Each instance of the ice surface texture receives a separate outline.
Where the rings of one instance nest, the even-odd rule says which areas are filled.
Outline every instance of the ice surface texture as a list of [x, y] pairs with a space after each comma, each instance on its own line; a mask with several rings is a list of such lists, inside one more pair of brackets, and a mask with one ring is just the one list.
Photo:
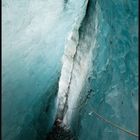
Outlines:
[[[89, 68], [84, 81], [84, 85], [82, 87], [80, 95], [77, 99], [80, 102], [76, 104], [79, 106], [89, 93], [89, 98], [85, 105], [84, 105], [78, 109], [69, 109], [65, 118], [69, 119], [69, 113], [73, 116], [70, 120], [71, 126], [73, 129], [79, 140], [93, 140], [91, 139], [100, 140], [133, 140], [138, 138], [129, 135], [107, 124], [100, 120], [93, 114], [91, 116], [92, 109], [94, 109], [100, 114], [106, 118], [118, 124], [122, 127], [130, 130], [133, 132], [138, 133], [138, 15], [138, 1], [134, 0], [134, 1], [129, 0], [125, 1], [120, 0], [114, 1], [116, 0], [95, 0], [89, 0], [89, 3], [87, 7], [86, 15], [83, 21], [79, 30], [79, 49], [77, 53], [77, 59], [75, 60], [74, 77], [71, 83], [71, 94], [73, 99], [75, 95], [74, 96], [73, 92], [77, 92], [76, 89], [79, 82], [78, 80], [83, 72], [81, 68], [78, 74], [78, 69], [84, 65], [88, 65], [83, 61], [91, 55], [89, 61], [87, 61]], [[92, 55], [89, 53], [92, 49]]]
[[[46, 134], [51, 128], [55, 118], [58, 107], [56, 103], [57, 99], [57, 91], [59, 99], [62, 99], [60, 106], [64, 104], [65, 98], [63, 92], [67, 86], [69, 77], [71, 78], [68, 101], [68, 109], [64, 117], [64, 122], [71, 127], [72, 131], [79, 140], [135, 140], [136, 138], [128, 135], [115, 128], [110, 126], [98, 119], [91, 113], [93, 108], [100, 114], [112, 121], [138, 134], [138, 56], [138, 0], [75, 0], [21, 0], [2, 0], [2, 7], [2, 69], [2, 136], [3, 140], [44, 140]], [[80, 106], [87, 96], [89, 97], [85, 105]], [[65, 57], [61, 63], [62, 56]], [[70, 71], [73, 64], [72, 73]], [[70, 58], [74, 55], [74, 59]], [[58, 83], [60, 77], [60, 83]]]

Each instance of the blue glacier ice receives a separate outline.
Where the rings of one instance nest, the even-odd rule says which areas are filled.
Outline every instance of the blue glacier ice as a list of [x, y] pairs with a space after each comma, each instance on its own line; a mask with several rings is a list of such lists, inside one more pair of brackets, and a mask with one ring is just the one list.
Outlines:
[[2, 129], [3, 131], [2, 136], [4, 140], [13, 140], [18, 139], [22, 140], [29, 139], [27, 140], [36, 139], [42, 139], [46, 136], [46, 132], [50, 129], [55, 117], [55, 103], [58, 85], [58, 81], [60, 76], [61, 66], [61, 58], [63, 54], [64, 46], [67, 35], [75, 21], [75, 19], [81, 10], [81, 6], [84, 2], [79, 3], [77, 2], [71, 1], [69, 8], [65, 7], [63, 0], [58, 1], [56, 0], [42, 1], [44, 0], [28, 0], [22, 1], [16, 0], [12, 1], [8, 0], [2, 0], [2, 24], [3, 30], [2, 34], [3, 38], [2, 42], [3, 47], [2, 52], [2, 93]]
[[94, 112], [94, 110], [104, 118], [138, 135], [138, 0], [76, 0], [26, 0], [22, 1], [16, 0], [2, 0], [2, 140], [45, 140], [47, 135], [50, 131], [57, 116], [63, 117], [63, 122], [70, 128], [77, 140], [136, 140], [137, 136], [132, 135], [118, 129], [100, 119]]
[[[77, 67], [82, 67], [78, 64], [85, 65], [81, 63], [90, 55], [90, 49], [92, 52], [92, 56], [88, 63], [89, 69], [86, 73], [86, 77], [82, 86], [80, 90], [77, 106], [82, 103], [89, 93], [91, 94], [87, 102], [80, 108], [73, 108], [73, 110], [69, 110], [67, 114], [68, 122], [70, 121], [71, 126], [75, 134], [79, 140], [93, 140], [91, 139], [100, 140], [133, 140], [138, 138], [123, 132], [118, 129], [111, 126], [98, 118], [93, 112], [94, 110], [105, 118], [113, 122], [121, 127], [129, 130], [137, 134], [138, 134], [138, 1], [124, 1], [120, 0], [116, 1], [110, 0], [102, 1], [104, 0], [96, 0], [98, 1], [91, 0], [88, 5], [86, 15], [83, 21], [79, 30], [80, 37], [79, 42], [79, 57], [77, 54], [78, 65], [75, 61], [75, 70], [74, 74], [77, 75], [73, 79], [73, 83], [74, 83], [71, 87], [73, 88], [80, 76], [79, 76], [82, 72], [78, 71]], [[71, 89], [71, 92], [76, 92], [76, 86], [75, 90]], [[72, 114], [72, 118], [69, 118], [69, 114]], [[85, 56], [82, 61], [82, 57], [85, 53]], [[74, 99], [74, 94], [72, 93], [71, 94]]]

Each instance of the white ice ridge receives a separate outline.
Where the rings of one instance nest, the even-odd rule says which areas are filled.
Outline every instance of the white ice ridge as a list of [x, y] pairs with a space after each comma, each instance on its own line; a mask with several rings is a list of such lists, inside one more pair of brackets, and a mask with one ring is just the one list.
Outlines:
[[66, 99], [67, 98], [66, 95], [68, 91], [68, 87], [70, 83], [71, 77], [72, 76], [74, 56], [76, 52], [76, 47], [78, 44], [79, 37], [78, 28], [76, 28], [76, 23], [77, 25], [76, 21], [75, 24], [73, 26], [73, 30], [70, 32], [67, 40], [67, 44], [66, 44], [64, 53], [62, 61], [63, 61], [63, 64], [62, 68], [61, 75], [59, 83], [58, 99], [57, 104], [58, 102], [58, 112], [61, 116], [65, 105]]
[[[97, 39], [93, 40], [93, 46], [92, 44], [89, 48], [88, 41], [90, 37], [86, 39], [86, 40], [79, 36], [79, 31], [74, 28], [68, 39], [68, 41], [65, 52], [63, 61], [63, 65], [59, 87], [60, 88], [59, 92], [60, 106], [58, 107], [64, 107], [65, 104], [66, 106], [66, 110], [63, 117], [64, 117], [63, 122], [68, 125], [70, 124], [72, 115], [74, 112], [73, 107], [74, 109], [77, 105], [77, 102], [80, 96], [81, 91], [84, 86], [87, 76], [90, 72], [91, 67], [92, 63], [92, 54], [93, 50], [96, 46], [96, 40]], [[97, 32], [97, 27], [98, 23], [97, 16], [95, 13], [95, 25], [94, 36], [96, 36]], [[68, 98], [66, 95], [67, 91], [68, 93]], [[67, 104], [64, 103], [67, 102]], [[86, 33], [81, 33], [84, 34]]]
[[[81, 14], [76, 18], [71, 32], [70, 32], [68, 37], [67, 40], [63, 57], [63, 63], [60, 80], [59, 83], [58, 100], [57, 99], [58, 109], [58, 114], [59, 118], [61, 116], [62, 118], [65, 117], [65, 114], [69, 109], [70, 108], [75, 105], [79, 94], [82, 87], [82, 84], [85, 78], [87, 71], [89, 58], [85, 56], [83, 62], [79, 65], [78, 66], [78, 73], [77, 72], [75, 65], [75, 63], [77, 64], [76, 60], [75, 59], [77, 54], [77, 50], [79, 45], [79, 31], [80, 25], [85, 15], [87, 5], [88, 1], [85, 1], [85, 4], [83, 9], [82, 10], [82, 14]], [[76, 87], [76, 89], [74, 88], [74, 91], [71, 92], [72, 88], [71, 90], [72, 79], [73, 80], [75, 74], [79, 74], [78, 75], [79, 77], [79, 79], [75, 79], [73, 81], [78, 80], [78, 84]], [[70, 97], [72, 100], [73, 93], [75, 93], [73, 100], [70, 103], [69, 101]], [[81, 71], [81, 73], [83, 74], [79, 75]], [[76, 73], [75, 72], [76, 69]], [[77, 85], [77, 82], [76, 83]]]

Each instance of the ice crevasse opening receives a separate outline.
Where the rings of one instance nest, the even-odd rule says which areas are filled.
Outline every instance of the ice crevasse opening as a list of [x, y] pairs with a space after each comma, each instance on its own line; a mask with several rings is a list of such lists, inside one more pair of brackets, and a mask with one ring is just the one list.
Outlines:
[[2, 135], [3, 140], [36, 140], [45, 140], [47, 135], [52, 129], [54, 122], [58, 118], [70, 129], [77, 140], [130, 140], [134, 140], [138, 139], [138, 0], [85, 0], [58, 0], [50, 0], [46, 1], [40, 0], [32, 0], [18, 1], [2, 0], [2, 26], [3, 30], [2, 34], [3, 38], [2, 61]]

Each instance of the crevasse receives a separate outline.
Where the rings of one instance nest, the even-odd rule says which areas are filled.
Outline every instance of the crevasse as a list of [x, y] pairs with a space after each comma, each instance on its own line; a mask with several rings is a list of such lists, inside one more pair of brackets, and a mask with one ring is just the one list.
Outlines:
[[2, 90], [2, 140], [45, 140], [47, 135], [51, 130], [55, 120], [58, 117], [62, 118], [64, 123], [68, 126], [78, 140], [135, 140], [139, 138], [127, 133], [109, 124], [97, 117], [96, 113], [100, 115], [104, 118], [138, 135], [138, 0], [76, 0], [29, 0], [22, 1], [16, 0], [2, 0]]

